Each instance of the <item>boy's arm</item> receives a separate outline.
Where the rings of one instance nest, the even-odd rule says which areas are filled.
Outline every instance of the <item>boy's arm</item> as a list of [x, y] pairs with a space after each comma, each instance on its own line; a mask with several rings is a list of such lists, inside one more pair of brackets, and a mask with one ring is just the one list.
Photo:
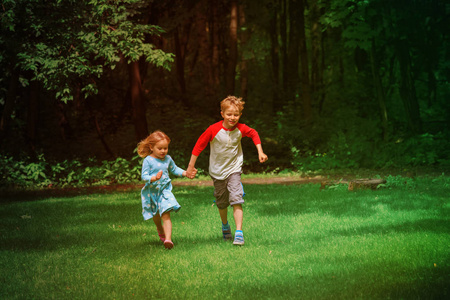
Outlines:
[[256, 147], [258, 151], [259, 161], [262, 163], [268, 160], [268, 156], [263, 152], [262, 146], [261, 144], [257, 144]]
[[250, 137], [253, 141], [258, 151], [259, 161], [262, 163], [268, 160], [267, 156], [263, 151], [260, 138], [258, 132], [254, 129], [244, 124], [238, 124], [238, 127], [242, 134], [242, 136]]
[[197, 159], [200, 154], [206, 147], [211, 140], [213, 136], [213, 129], [218, 123], [215, 124], [210, 126], [205, 131], [201, 136], [200, 136], [195, 145], [192, 152], [191, 158], [186, 171], [186, 177], [193, 179], [197, 173], [197, 169], [195, 169], [195, 164]]
[[197, 169], [195, 169], [195, 164], [198, 157], [197, 155], [192, 154], [189, 162], [188, 167], [186, 171], [186, 177], [193, 179], [195, 176], [197, 172]]

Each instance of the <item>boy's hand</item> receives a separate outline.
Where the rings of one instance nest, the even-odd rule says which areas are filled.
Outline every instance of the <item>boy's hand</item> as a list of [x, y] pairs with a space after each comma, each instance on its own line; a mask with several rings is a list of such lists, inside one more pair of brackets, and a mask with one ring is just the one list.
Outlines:
[[263, 145], [260, 144], [256, 145], [256, 146], [258, 153], [260, 163], [263, 163], [268, 160], [268, 156], [263, 152], [262, 146]]
[[259, 159], [260, 163], [263, 163], [268, 160], [268, 156], [264, 153], [260, 152], [262, 153], [259, 153]]
[[186, 171], [186, 177], [191, 178], [189, 179], [194, 179], [196, 174], [197, 174], [197, 169], [193, 167], [188, 167], [188, 169]]

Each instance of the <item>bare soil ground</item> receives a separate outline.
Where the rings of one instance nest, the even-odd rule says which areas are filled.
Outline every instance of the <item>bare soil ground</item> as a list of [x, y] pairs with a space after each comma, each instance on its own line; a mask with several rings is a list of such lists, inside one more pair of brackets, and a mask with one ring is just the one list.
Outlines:
[[[81, 187], [51, 188], [24, 190], [7, 190], [0, 191], [0, 199], [2, 198], [8, 201], [16, 197], [25, 198], [38, 198], [51, 196], [56, 197], [72, 196], [76, 195], [96, 193], [125, 192], [135, 190], [140, 190], [143, 186], [143, 184], [134, 184], [117, 184], [97, 186]], [[287, 185], [296, 184], [319, 183], [326, 179], [320, 176], [311, 177], [289, 176], [272, 176], [274, 177], [256, 178], [243, 178], [242, 180], [243, 184], [282, 184]], [[172, 181], [173, 186], [212, 186], [213, 184], [212, 180], [176, 180]]]

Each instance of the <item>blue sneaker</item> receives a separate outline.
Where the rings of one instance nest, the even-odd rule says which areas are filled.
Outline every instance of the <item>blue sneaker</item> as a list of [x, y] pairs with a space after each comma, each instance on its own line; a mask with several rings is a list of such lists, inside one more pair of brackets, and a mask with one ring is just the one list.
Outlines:
[[229, 224], [228, 221], [226, 225], [225, 226], [222, 222], [222, 228], [223, 240], [231, 240], [232, 238], [231, 229]]
[[243, 232], [239, 230], [238, 229], [235, 233], [235, 238], [233, 242], [234, 245], [244, 245], [244, 241]]

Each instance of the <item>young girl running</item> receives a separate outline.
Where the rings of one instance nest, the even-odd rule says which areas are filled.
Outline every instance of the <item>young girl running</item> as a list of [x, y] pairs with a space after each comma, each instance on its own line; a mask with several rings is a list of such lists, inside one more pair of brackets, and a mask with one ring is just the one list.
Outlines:
[[[138, 144], [138, 155], [145, 158], [143, 162], [141, 177], [145, 182], [145, 186], [141, 189], [142, 213], [145, 221], [152, 218], [156, 226], [159, 237], [164, 244], [165, 248], [170, 249], [174, 246], [171, 238], [172, 230], [172, 225], [170, 217], [170, 213], [173, 211], [177, 212], [181, 207], [175, 198], [172, 192], [172, 186], [169, 173], [179, 177], [186, 176], [186, 171], [176, 166], [172, 158], [167, 154], [170, 142], [170, 138], [161, 131], [155, 131]], [[196, 170], [191, 174], [190, 179], [195, 176]]]

